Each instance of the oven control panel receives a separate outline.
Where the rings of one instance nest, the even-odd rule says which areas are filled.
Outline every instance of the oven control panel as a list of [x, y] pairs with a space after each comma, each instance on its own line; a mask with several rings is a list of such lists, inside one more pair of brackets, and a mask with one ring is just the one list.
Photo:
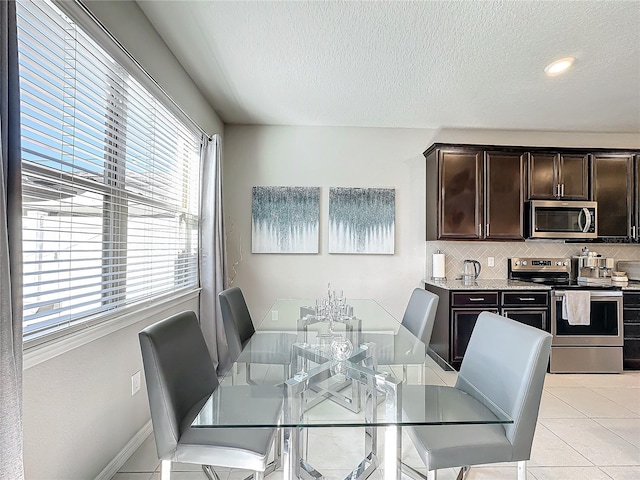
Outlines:
[[571, 269], [571, 262], [569, 258], [537, 258], [515, 257], [508, 260], [508, 267], [509, 271], [530, 272], [570, 273]]

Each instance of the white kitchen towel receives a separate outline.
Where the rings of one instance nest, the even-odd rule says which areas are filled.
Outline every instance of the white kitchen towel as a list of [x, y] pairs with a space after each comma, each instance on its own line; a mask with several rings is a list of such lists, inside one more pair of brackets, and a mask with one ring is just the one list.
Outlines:
[[565, 291], [562, 306], [562, 318], [568, 321], [569, 325], [590, 325], [590, 291]]

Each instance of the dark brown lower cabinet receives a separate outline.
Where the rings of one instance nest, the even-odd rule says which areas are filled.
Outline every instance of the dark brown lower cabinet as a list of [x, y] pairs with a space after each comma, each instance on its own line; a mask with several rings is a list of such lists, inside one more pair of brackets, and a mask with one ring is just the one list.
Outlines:
[[547, 309], [527, 309], [507, 308], [501, 310], [500, 314], [506, 317], [527, 325], [544, 330], [548, 330]]
[[624, 343], [623, 354], [623, 368], [629, 370], [640, 370], [640, 293], [631, 293], [625, 292], [623, 298]]
[[463, 309], [453, 308], [451, 311], [452, 332], [451, 353], [449, 364], [459, 369], [471, 336], [474, 327], [478, 317], [483, 311], [488, 311], [494, 313], [498, 313], [498, 308], [476, 309]]
[[450, 290], [426, 284], [426, 289], [438, 294], [440, 298], [430, 345], [434, 351], [455, 369], [459, 369], [478, 317], [484, 311], [500, 314], [529, 325], [549, 331], [549, 306], [548, 291], [482, 291]]
[[538, 292], [522, 291], [501, 292], [501, 309], [500, 314], [517, 321], [549, 332], [551, 327], [548, 322], [549, 304], [549, 294], [545, 291]]

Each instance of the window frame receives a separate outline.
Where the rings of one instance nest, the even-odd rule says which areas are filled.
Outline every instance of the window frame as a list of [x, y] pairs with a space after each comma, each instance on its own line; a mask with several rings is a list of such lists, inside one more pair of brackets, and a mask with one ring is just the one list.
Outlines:
[[[56, 344], [52, 351], [57, 352], [67, 344], [72, 348], [101, 337], [100, 330], [105, 335], [131, 324], [139, 313], [157, 309], [183, 299], [192, 299], [199, 295], [199, 263], [196, 258], [195, 283], [151, 297], [121, 303], [112, 310], [106, 310], [69, 320], [42, 333], [23, 332], [25, 353], [47, 344]], [[110, 143], [105, 140], [105, 145], [112, 146], [103, 153], [112, 157], [104, 162], [113, 168], [112, 175], [103, 183], [66, 174], [55, 169], [55, 176], [75, 185], [82, 186], [103, 196], [103, 213], [103, 228], [105, 234], [101, 251], [110, 243], [119, 242], [118, 247], [126, 259], [127, 241], [116, 240], [127, 228], [126, 208], [129, 201], [138, 199], [147, 206], [155, 201], [126, 189], [117, 167], [127, 168], [121, 163], [125, 157], [126, 141], [126, 119], [119, 118], [118, 105], [119, 100], [127, 101], [115, 86], [111, 94], [113, 108], [105, 107], [106, 120], [117, 125], [124, 121], [122, 136], [113, 135]], [[180, 109], [140, 66], [88, 11], [81, 3], [52, 0], [52, 4], [58, 8], [110, 55], [120, 69], [143, 87], [185, 127], [195, 136], [203, 131]], [[122, 287], [122, 296], [126, 297], [126, 261], [118, 263], [102, 255], [103, 280], [106, 271], [109, 278], [115, 280], [114, 284]], [[46, 167], [23, 159], [23, 174], [44, 178], [52, 174]], [[197, 232], [200, 212], [194, 215], [187, 212], [181, 215], [185, 220], [186, 235], [190, 238], [193, 231]], [[117, 202], [106, 201], [113, 187], [126, 194], [119, 196]], [[196, 251], [199, 251], [199, 235], [195, 243]], [[166, 208], [166, 203], [155, 202], [159, 207]], [[110, 295], [106, 302], [114, 302]], [[87, 341], [77, 339], [85, 336]], [[198, 187], [197, 196], [201, 196]], [[107, 128], [105, 134], [109, 135]]]

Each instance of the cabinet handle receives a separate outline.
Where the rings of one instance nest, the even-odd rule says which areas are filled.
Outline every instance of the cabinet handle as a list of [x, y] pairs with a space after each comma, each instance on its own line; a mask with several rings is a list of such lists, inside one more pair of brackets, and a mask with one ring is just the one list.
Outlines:
[[469, 300], [470, 301], [476, 302], [479, 301], [483, 301], [486, 299], [483, 297], [470, 297]]
[[478, 224], [478, 236], [481, 237], [482, 237], [482, 225], [480, 224]]
[[561, 184], [561, 191], [560, 196], [563, 197], [564, 197], [565, 184], [563, 184], [565, 183]]
[[486, 226], [485, 232], [485, 236], [488, 237], [489, 235], [489, 223], [487, 223]]
[[631, 234], [632, 239], [636, 239], [636, 226], [632, 226], [632, 236]]
[[559, 197], [560, 195], [560, 184], [558, 184], [555, 186], [555, 190], [554, 195], [555, 197]]
[[532, 297], [519, 297], [519, 300], [522, 301], [533, 301], [536, 299]]

